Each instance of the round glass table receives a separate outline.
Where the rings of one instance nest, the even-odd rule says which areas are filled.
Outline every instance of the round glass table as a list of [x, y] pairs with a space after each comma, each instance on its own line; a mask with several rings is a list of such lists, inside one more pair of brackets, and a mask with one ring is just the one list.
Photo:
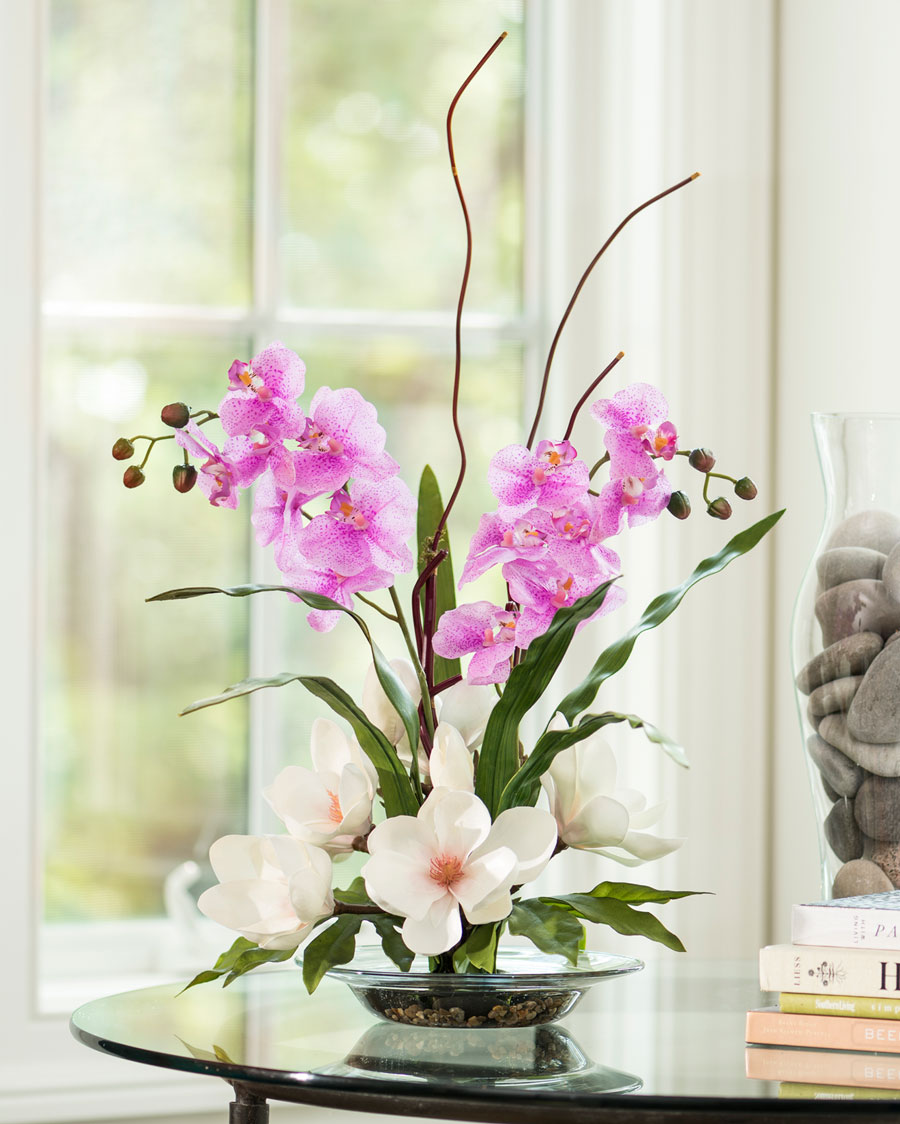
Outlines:
[[[89, 1002], [72, 1014], [72, 1032], [83, 1044], [130, 1061], [215, 1076], [233, 1085], [230, 1124], [265, 1124], [270, 1099], [377, 1113], [519, 1124], [558, 1117], [574, 1124], [648, 1124], [758, 1120], [763, 1113], [770, 1124], [900, 1117], [900, 1089], [853, 1089], [827, 1083], [753, 1079], [761, 1047], [744, 1046], [745, 1011], [767, 1002], [757, 987], [755, 966], [722, 961], [702, 962], [681, 958], [650, 963], [644, 971], [598, 985], [561, 1023], [524, 1029], [427, 1028], [375, 1021], [342, 984], [327, 979], [312, 997], [306, 994], [296, 968], [243, 976], [226, 989], [209, 983], [179, 995], [177, 984], [129, 992]], [[899, 1059], [867, 1054], [893, 1066]]]

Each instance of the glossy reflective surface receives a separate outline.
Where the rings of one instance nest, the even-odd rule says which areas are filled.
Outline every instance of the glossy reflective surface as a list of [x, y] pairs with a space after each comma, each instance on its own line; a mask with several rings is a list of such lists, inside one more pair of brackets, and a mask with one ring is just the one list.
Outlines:
[[[734, 1116], [765, 1111], [773, 1121], [778, 1114], [778, 1099], [806, 1099], [809, 1114], [835, 1104], [827, 1089], [746, 1078], [744, 1023], [746, 1009], [764, 1005], [768, 998], [758, 991], [754, 965], [697, 961], [674, 957], [591, 990], [576, 1009], [559, 1024], [521, 1029], [451, 1030], [376, 1023], [339, 981], [326, 979], [313, 997], [306, 995], [296, 968], [241, 978], [226, 990], [208, 984], [176, 997], [177, 986], [159, 987], [98, 1000], [75, 1011], [72, 1030], [83, 1043], [130, 1060], [211, 1074], [264, 1090], [266, 1096], [390, 1112], [389, 1098], [399, 1098], [393, 1110], [411, 1112], [424, 1101], [448, 1118], [525, 1120], [550, 1107], [566, 1107], [578, 1121], [581, 1111], [628, 1109], [638, 1121], [642, 1110], [675, 1109], [702, 1112], [727, 1106]], [[883, 1113], [893, 1107], [889, 1101], [867, 1097], [870, 1089], [853, 1095], [853, 1113]], [[847, 1099], [851, 1094], [835, 1088], [832, 1094]]]

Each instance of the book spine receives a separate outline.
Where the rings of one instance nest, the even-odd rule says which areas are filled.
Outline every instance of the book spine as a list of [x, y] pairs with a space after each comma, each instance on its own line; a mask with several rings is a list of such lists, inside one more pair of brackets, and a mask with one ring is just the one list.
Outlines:
[[900, 998], [900, 959], [897, 955], [874, 949], [836, 949], [832, 947], [813, 946], [777, 945], [763, 948], [760, 952], [760, 987], [765, 991], [839, 994], [872, 997]]
[[888, 1053], [900, 1053], [900, 1026], [890, 1021], [871, 1019], [835, 1019], [826, 1015], [790, 1014], [772, 1010], [748, 1011], [746, 1023], [746, 1041], [759, 1044], [785, 1045], [843, 1050], [864, 1050]]
[[791, 933], [793, 943], [804, 945], [820, 945], [838, 947], [853, 947], [900, 951], [900, 910], [894, 909], [865, 908], [811, 905], [794, 905], [792, 909]]
[[886, 1088], [900, 1089], [900, 1062], [874, 1054], [838, 1052], [827, 1050], [807, 1050], [792, 1048], [781, 1049], [762, 1046], [748, 1046], [745, 1051], [746, 1077], [753, 1079], [794, 1082], [817, 1085]]
[[823, 1084], [809, 1084], [782, 1081], [778, 1090], [779, 1098], [790, 1099], [841, 1100], [885, 1099], [896, 1100], [897, 1096], [895, 1091], [889, 1089], [867, 1088], [844, 1086], [827, 1086]]
[[779, 1008], [782, 1012], [796, 1014], [816, 1014], [854, 1018], [859, 1017], [878, 1019], [900, 1019], [900, 999], [893, 999], [858, 996], [816, 995], [805, 993], [794, 993], [784, 992], [779, 995]]

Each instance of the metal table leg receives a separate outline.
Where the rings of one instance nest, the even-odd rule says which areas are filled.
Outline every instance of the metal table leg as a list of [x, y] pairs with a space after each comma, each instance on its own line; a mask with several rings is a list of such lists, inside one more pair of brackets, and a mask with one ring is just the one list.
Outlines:
[[243, 1084], [233, 1083], [235, 1099], [229, 1106], [229, 1124], [268, 1124], [269, 1118], [269, 1108], [265, 1097], [254, 1092], [251, 1086]]

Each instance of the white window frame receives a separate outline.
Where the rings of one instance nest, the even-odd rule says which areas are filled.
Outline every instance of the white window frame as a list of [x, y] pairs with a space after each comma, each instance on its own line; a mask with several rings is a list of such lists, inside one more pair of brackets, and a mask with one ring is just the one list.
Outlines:
[[[776, 0], [698, 0], [694, 3], [595, 4], [595, 0], [527, 0], [528, 51], [525, 312], [521, 322], [469, 316], [465, 332], [523, 336], [532, 391], [556, 318], [592, 250], [631, 206], [695, 168], [683, 156], [730, 145], [734, 120], [757, 119], [760, 100], [771, 108], [776, 60]], [[6, 907], [0, 942], [5, 1008], [0, 1033], [0, 1121], [29, 1122], [197, 1111], [225, 1105], [228, 1092], [215, 1083], [110, 1061], [74, 1043], [63, 1019], [36, 1013], [36, 949], [40, 835], [37, 746], [40, 614], [39, 509], [49, 482], [40, 478], [33, 438], [40, 430], [39, 230], [41, 46], [46, 29], [43, 2], [0, 1], [0, 41], [6, 45], [6, 65], [0, 69], [0, 139], [11, 158], [0, 181], [0, 242], [5, 247], [0, 306], [7, 371], [7, 413], [19, 422], [5, 435], [7, 456], [6, 531], [0, 570], [3, 604], [4, 785], [0, 793], [0, 853], [10, 857], [4, 883]], [[764, 183], [771, 173], [775, 111], [747, 148], [748, 182], [717, 181], [718, 163], [710, 175], [713, 209], [690, 198], [633, 228], [608, 259], [569, 327], [557, 363], [550, 415], [575, 399], [602, 357], [622, 346], [636, 362], [628, 377], [662, 381], [670, 398], [690, 404], [690, 425], [713, 427], [723, 410], [740, 410], [742, 431], [735, 456], [746, 451], [748, 464], [767, 458], [771, 383], [760, 377], [772, 357], [772, 201]], [[690, 624], [672, 622], [661, 645], [623, 676], [615, 702], [645, 712], [690, 740], [709, 743], [709, 718], [681, 699], [718, 698], [713, 717], [721, 730], [741, 696], [729, 683], [729, 671], [752, 697], [758, 717], [733, 734], [728, 761], [716, 760], [711, 749], [675, 800], [674, 828], [684, 813], [694, 825], [715, 798], [723, 824], [765, 822], [770, 763], [765, 712], [771, 686], [762, 669], [772, 627], [761, 615], [745, 641], [742, 663], [699, 671], [679, 656], [694, 635], [720, 634], [719, 622], [743, 630], [747, 614], [732, 605], [737, 582], [730, 582], [732, 602], [695, 593]], [[723, 941], [744, 952], [762, 942], [766, 913], [766, 854], [748, 855], [747, 839], [723, 832], [714, 852], [670, 859], [664, 884], [703, 886], [722, 864], [742, 871], [740, 892], [726, 898], [727, 917], [708, 910], [700, 923], [717, 925], [698, 946], [711, 951]], [[702, 525], [677, 539], [667, 529], [669, 547], [635, 566], [634, 611], [664, 584], [675, 584], [709, 548]], [[262, 343], [278, 328], [271, 263], [260, 244], [254, 264], [256, 303], [251, 318], [225, 309], [221, 313]], [[257, 222], [262, 230], [275, 219], [277, 153], [261, 144], [256, 172], [265, 189]], [[450, 327], [450, 317], [404, 315], [390, 319], [391, 326], [428, 336]], [[319, 312], [297, 317], [312, 330], [370, 331], [366, 314], [328, 324]], [[764, 604], [770, 579], [763, 550], [740, 580]], [[258, 49], [265, 54], [281, 0], [259, 0]], [[728, 357], [732, 385], [714, 402], [701, 398]], [[740, 289], [727, 303], [732, 319], [710, 323], [725, 283]], [[272, 97], [257, 98], [257, 128], [271, 137]], [[133, 308], [115, 311], [149, 324], [160, 310]], [[57, 320], [89, 311], [56, 305], [45, 310]], [[704, 268], [725, 253], [730, 264], [725, 277]], [[718, 58], [722, 39], [744, 46], [725, 61]], [[253, 626], [253, 659], [260, 655], [261, 630]], [[750, 303], [755, 315], [741, 322], [736, 310]], [[686, 910], [674, 925], [682, 934], [690, 919]], [[257, 791], [266, 773], [257, 767], [253, 783]]]

